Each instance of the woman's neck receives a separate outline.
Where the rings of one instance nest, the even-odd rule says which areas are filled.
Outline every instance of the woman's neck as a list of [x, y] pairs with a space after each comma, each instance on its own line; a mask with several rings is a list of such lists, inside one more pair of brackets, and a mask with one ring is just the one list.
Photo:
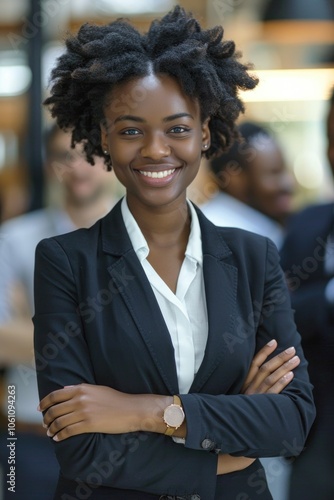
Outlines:
[[149, 245], [153, 245], [157, 247], [162, 247], [164, 248], [179, 245], [186, 246], [190, 231], [190, 217], [189, 208], [186, 199], [181, 202], [162, 207], [152, 207], [144, 205], [134, 204], [128, 199], [128, 206]]

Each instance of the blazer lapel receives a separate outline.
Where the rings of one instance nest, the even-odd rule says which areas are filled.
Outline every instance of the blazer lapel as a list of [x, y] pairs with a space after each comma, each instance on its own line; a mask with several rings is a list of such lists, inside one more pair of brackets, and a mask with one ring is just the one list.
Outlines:
[[111, 254], [118, 258], [110, 259], [108, 270], [119, 293], [122, 297], [151, 355], [152, 359], [160, 373], [166, 386], [166, 393], [173, 394], [178, 394], [178, 384], [173, 345], [165, 322], [150, 284], [133, 248], [124, 225], [119, 202], [106, 218], [102, 219], [102, 243], [104, 252]]
[[221, 236], [217, 227], [207, 220], [200, 211], [197, 210], [201, 227], [203, 252], [203, 266], [209, 327], [207, 344], [203, 361], [196, 375], [189, 392], [199, 392], [212, 373], [222, 360], [227, 347], [223, 336], [225, 331], [231, 332], [235, 320], [236, 312], [236, 305], [238, 272], [236, 267], [226, 262], [226, 259], [231, 256], [231, 251]]

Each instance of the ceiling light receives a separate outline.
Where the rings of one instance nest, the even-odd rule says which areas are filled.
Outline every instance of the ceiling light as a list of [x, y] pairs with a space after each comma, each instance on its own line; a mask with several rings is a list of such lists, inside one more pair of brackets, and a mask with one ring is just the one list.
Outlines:
[[285, 101], [303, 101], [326, 100], [329, 98], [330, 91], [333, 86], [334, 78], [334, 68], [323, 68], [319, 69], [278, 70], [261, 70], [255, 71], [255, 75], [259, 78], [259, 83], [255, 89], [251, 91], [240, 92], [242, 99], [246, 102]]
[[72, 0], [71, 9], [74, 17], [79, 17], [96, 14], [97, 16], [115, 14], [120, 15], [129, 15], [157, 13], [162, 13], [170, 10], [176, 2], [173, 0], [96, 0], [93, 2], [90, 0]]

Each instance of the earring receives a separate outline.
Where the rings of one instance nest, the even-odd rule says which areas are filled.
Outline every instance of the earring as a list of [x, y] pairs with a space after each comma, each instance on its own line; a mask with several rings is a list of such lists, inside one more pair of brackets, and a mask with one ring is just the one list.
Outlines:
[[208, 144], [206, 144], [202, 147], [205, 149], [209, 148], [208, 147]]
[[103, 150], [103, 152], [105, 155], [109, 155], [109, 154], [108, 150]]

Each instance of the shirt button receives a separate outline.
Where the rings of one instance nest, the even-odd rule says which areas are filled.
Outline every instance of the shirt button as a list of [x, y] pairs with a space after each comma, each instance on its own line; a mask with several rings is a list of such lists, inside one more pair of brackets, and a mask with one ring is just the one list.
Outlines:
[[206, 450], [210, 450], [214, 448], [215, 444], [214, 442], [209, 439], [204, 439], [201, 444], [201, 447]]

